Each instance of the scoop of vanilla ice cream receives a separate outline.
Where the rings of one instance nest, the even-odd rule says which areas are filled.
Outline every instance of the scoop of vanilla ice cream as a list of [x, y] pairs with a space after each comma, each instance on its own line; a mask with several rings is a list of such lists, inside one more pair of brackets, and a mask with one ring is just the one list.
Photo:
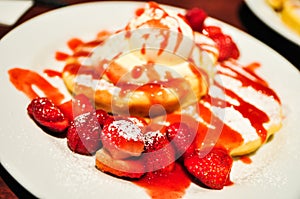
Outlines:
[[[137, 55], [148, 61], [169, 65], [173, 65], [179, 62], [179, 60], [188, 59], [192, 52], [194, 47], [194, 35], [193, 31], [189, 25], [176, 13], [169, 10], [166, 10], [156, 4], [156, 3], [151, 2], [147, 3], [142, 14], [136, 17], [128, 23], [127, 30], [130, 31], [130, 37], [129, 44], [131, 49], [142, 49], [139, 51], [135, 51], [136, 55]], [[182, 58], [177, 59], [172, 55], [176, 55]]]
[[[165, 82], [175, 78], [190, 79], [196, 87], [198, 77], [198, 73], [207, 73], [203, 75], [212, 79], [215, 69], [215, 65], [218, 55], [218, 51], [214, 41], [202, 34], [193, 31], [183, 18], [173, 11], [166, 10], [154, 3], [151, 2], [146, 4], [143, 13], [131, 20], [123, 30], [116, 32], [94, 49], [92, 56], [89, 58], [92, 65], [98, 66], [100, 62], [106, 70], [113, 62], [123, 69], [122, 77], [117, 80], [120, 82], [129, 82], [137, 85], [141, 85], [153, 82]], [[138, 78], [132, 76], [132, 71], [136, 67], [140, 67], [142, 71]], [[149, 63], [152, 67], [148, 68]]]

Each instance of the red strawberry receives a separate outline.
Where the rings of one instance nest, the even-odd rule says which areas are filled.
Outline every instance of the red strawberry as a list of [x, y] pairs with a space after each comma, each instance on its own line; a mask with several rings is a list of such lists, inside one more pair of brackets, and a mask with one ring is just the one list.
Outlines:
[[97, 109], [96, 112], [96, 114], [99, 124], [103, 127], [105, 123], [107, 123], [108, 120], [113, 120], [113, 116], [110, 115], [105, 111], [101, 109]]
[[84, 113], [91, 112], [95, 111], [95, 109], [89, 98], [85, 95], [84, 94], [81, 94], [74, 96], [74, 99], [68, 101], [60, 105], [59, 106], [59, 107], [61, 110], [69, 120], [72, 120], [77, 116]]
[[219, 55], [218, 60], [221, 61], [225, 60], [229, 58], [233, 58], [235, 59], [239, 57], [239, 52], [236, 45], [232, 40], [230, 36], [226, 35], [220, 35], [217, 37], [212, 39], [216, 42], [216, 43], [219, 49]]
[[73, 102], [72, 104], [73, 118], [84, 113], [90, 112], [94, 112], [95, 110], [95, 109], [92, 103], [89, 98], [85, 95], [84, 94], [80, 94], [75, 96], [72, 102]]
[[205, 185], [213, 189], [222, 189], [226, 185], [228, 185], [230, 181], [229, 177], [233, 161], [231, 157], [225, 149], [219, 148], [214, 148], [210, 151], [206, 150], [200, 150], [198, 149], [188, 156], [184, 158], [184, 164], [188, 171], [195, 177]]
[[165, 135], [158, 131], [149, 131], [151, 132], [147, 132], [144, 136], [145, 144], [145, 153], [143, 153], [143, 157], [145, 161], [146, 168], [148, 172], [160, 172], [162, 173], [169, 172], [174, 169], [175, 156], [175, 152], [172, 146]]
[[194, 31], [202, 32], [203, 28], [203, 25], [205, 20], [207, 16], [206, 12], [203, 10], [199, 8], [193, 8], [189, 10], [188, 10], [185, 16], [191, 27]]
[[114, 159], [124, 159], [133, 156], [140, 156], [144, 149], [144, 143], [142, 131], [139, 127], [129, 120], [121, 119], [115, 120], [110, 120], [106, 122], [103, 127], [101, 135], [103, 146], [110, 154]]
[[72, 105], [72, 100], [68, 100], [70, 101], [67, 101], [59, 105], [58, 106], [58, 107], [62, 112], [65, 116], [66, 117], [70, 120], [68, 121], [72, 121], [73, 120]]
[[223, 33], [221, 29], [221, 28], [213, 26], [208, 26], [204, 28], [209, 37], [215, 41], [219, 50], [219, 56], [218, 60], [221, 61], [231, 58], [236, 59], [239, 57], [239, 51], [236, 44], [235, 43], [230, 36]]
[[67, 132], [67, 142], [70, 149], [75, 152], [80, 154], [89, 155], [95, 153], [101, 146], [100, 136], [101, 128], [97, 119], [95, 112], [88, 112], [78, 116], [72, 121], [70, 126]]
[[214, 26], [205, 26], [204, 29], [204, 33], [207, 34], [208, 34], [208, 36], [213, 38], [214, 37], [218, 37], [218, 36], [223, 34], [222, 29], [220, 27]]
[[33, 99], [27, 108], [28, 113], [37, 123], [53, 132], [63, 132], [67, 129], [69, 125], [69, 121], [64, 115], [58, 107], [51, 101], [47, 98], [44, 97], [40, 98]]
[[166, 127], [167, 136], [169, 140], [169, 141], [173, 143], [177, 152], [177, 155], [181, 156], [181, 155], [185, 153], [189, 153], [194, 149], [193, 144], [193, 140], [195, 139], [196, 133], [196, 132], [189, 128], [187, 124], [178, 122], [176, 122]]

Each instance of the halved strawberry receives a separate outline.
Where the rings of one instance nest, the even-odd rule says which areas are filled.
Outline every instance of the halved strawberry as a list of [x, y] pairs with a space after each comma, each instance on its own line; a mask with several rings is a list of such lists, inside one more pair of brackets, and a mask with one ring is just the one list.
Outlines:
[[101, 127], [99, 123], [95, 112], [88, 112], [82, 114], [78, 116], [72, 121], [70, 126], [67, 132], [67, 141], [69, 148], [73, 151], [77, 153], [86, 155], [90, 155], [94, 153], [102, 146], [101, 143], [100, 137]]
[[165, 172], [169, 172], [174, 169], [175, 155], [175, 151], [165, 135], [160, 132], [161, 131], [149, 131], [151, 132], [147, 132], [144, 136], [145, 144], [145, 151], [143, 154], [143, 158], [145, 162], [146, 168], [148, 173], [155, 172], [159, 172], [163, 173]]
[[47, 128], [48, 129], [52, 132], [57, 132], [55, 133], [63, 132], [67, 129], [69, 125], [69, 121], [55, 104], [47, 98], [43, 97], [39, 98], [33, 99], [27, 108], [28, 113], [36, 122], [42, 126]]
[[103, 146], [110, 154], [114, 159], [124, 159], [133, 156], [140, 156], [144, 149], [144, 143], [142, 131], [139, 127], [129, 120], [125, 119], [118, 119], [114, 120], [111, 120], [104, 124], [101, 135]]
[[73, 120], [75, 117], [84, 113], [90, 112], [94, 112], [95, 110], [95, 109], [91, 101], [86, 95], [82, 94], [77, 94], [79, 95], [75, 95], [73, 99], [66, 102], [60, 105], [59, 106], [59, 107], [64, 114], [69, 120]]
[[203, 25], [205, 20], [207, 16], [206, 12], [203, 10], [199, 8], [193, 8], [189, 10], [188, 10], [185, 16], [185, 17], [193, 30], [195, 31], [202, 32], [203, 28]]
[[193, 153], [188, 156], [184, 158], [184, 164], [188, 171], [201, 182], [208, 187], [214, 189], [222, 189], [226, 185], [230, 184], [230, 173], [233, 161], [231, 157], [225, 149], [219, 148], [212, 148], [211, 152], [208, 149], [204, 150], [196, 149]]
[[177, 152], [177, 156], [180, 156], [184, 154], [185, 153], [189, 153], [194, 149], [193, 142], [196, 136], [196, 131], [193, 130], [189, 128], [187, 124], [178, 122], [175, 122], [166, 127], [167, 136], [170, 142], [174, 145]]
[[221, 29], [221, 28], [214, 26], [206, 26], [204, 31], [209, 37], [215, 41], [219, 50], [219, 54], [218, 61], [222, 61], [231, 58], [236, 59], [238, 58], [240, 53], [236, 44], [229, 35], [224, 34]]

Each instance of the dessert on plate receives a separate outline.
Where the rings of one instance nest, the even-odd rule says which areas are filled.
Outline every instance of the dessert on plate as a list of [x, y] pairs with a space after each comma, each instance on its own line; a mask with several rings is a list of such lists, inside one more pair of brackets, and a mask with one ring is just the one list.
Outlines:
[[[125, 179], [145, 188], [152, 198], [181, 198], [191, 182], [210, 189], [220, 189], [231, 184], [230, 173], [235, 157], [245, 156], [256, 150], [268, 140], [281, 126], [282, 116], [280, 99], [264, 79], [257, 75], [255, 71], [260, 65], [256, 62], [245, 65], [239, 62], [240, 53], [237, 45], [232, 37], [224, 32], [220, 27], [207, 23], [207, 14], [197, 7], [186, 11], [176, 11], [149, 1], [144, 7], [137, 8], [131, 20], [117, 31], [101, 30], [93, 41], [82, 41], [76, 37], [67, 42], [72, 54], [57, 51], [56, 58], [64, 63], [64, 67], [59, 72], [51, 70], [44, 71], [51, 76], [60, 76], [73, 97], [67, 102], [61, 92], [36, 72], [19, 68], [9, 70], [10, 79], [17, 89], [21, 90], [32, 100], [27, 109], [29, 116], [46, 131], [55, 136], [65, 136], [69, 149], [78, 154], [89, 155], [95, 158], [95, 167], [101, 171], [120, 178]], [[44, 97], [36, 93], [32, 86], [39, 87], [43, 91]]]

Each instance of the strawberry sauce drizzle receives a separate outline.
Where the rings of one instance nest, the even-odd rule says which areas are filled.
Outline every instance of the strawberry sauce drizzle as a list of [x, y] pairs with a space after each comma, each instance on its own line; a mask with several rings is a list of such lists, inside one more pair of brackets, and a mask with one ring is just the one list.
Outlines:
[[61, 78], [62, 77], [62, 73], [54, 70], [49, 69], [45, 69], [44, 72], [46, 74], [50, 77], [60, 77]]
[[146, 189], [147, 193], [151, 196], [152, 199], [175, 199], [182, 198], [184, 195], [186, 190], [189, 186], [191, 183], [191, 181], [185, 170], [184, 170], [180, 164], [176, 163], [173, 171], [164, 174], [158, 173], [156, 175], [152, 173], [150, 177], [146, 174], [145, 176], [140, 179], [136, 181], [133, 181], [133, 183]]
[[[227, 63], [223, 62], [221, 65], [223, 66], [221, 67], [227, 68], [233, 71], [236, 75], [237, 76], [230, 76], [237, 79], [241, 81], [244, 88], [245, 87], [251, 86], [252, 87], [259, 92], [260, 92], [266, 95], [271, 96], [277, 101], [280, 102], [280, 100], [278, 96], [272, 89], [268, 87], [267, 83], [255, 74], [253, 70], [251, 73], [255, 78], [254, 80], [251, 79], [242, 74], [235, 69], [225, 64]], [[222, 74], [223, 73], [219, 71], [218, 73]], [[249, 68], [245, 70], [249, 71]], [[229, 76], [231, 75], [225, 74]]]
[[197, 146], [202, 147], [218, 146], [223, 147], [227, 150], [229, 151], [242, 145], [244, 141], [244, 140], [241, 134], [233, 129], [227, 125], [220, 119], [213, 114], [210, 109], [206, 107], [201, 103], [199, 103], [199, 112], [198, 114], [203, 118], [205, 122], [215, 127], [216, 128], [209, 128], [205, 125], [202, 124], [200, 128], [198, 128], [197, 137], [198, 135], [197, 142]]
[[248, 156], [243, 156], [239, 158], [239, 160], [246, 164], [251, 164], [252, 162], [251, 158]]
[[257, 133], [260, 137], [263, 143], [265, 141], [267, 136], [267, 132], [263, 125], [265, 123], [269, 121], [269, 118], [266, 113], [258, 109], [258, 108], [251, 104], [245, 101], [235, 93], [232, 91], [223, 87], [225, 91], [226, 95], [227, 95], [239, 101], [240, 105], [236, 106], [229, 103], [228, 104], [228, 105], [233, 107], [241, 113], [244, 117], [245, 118], [249, 119], [249, 120], [252, 125], [256, 130]]
[[[267, 131], [262, 124], [269, 122], [269, 118], [267, 114], [256, 107], [256, 106], [249, 103], [244, 100], [233, 91], [224, 87], [215, 81], [215, 85], [222, 89], [226, 95], [238, 101], [240, 105], [234, 105], [228, 102], [225, 102], [219, 99], [215, 99], [218, 103], [212, 105], [222, 107], [233, 107], [241, 113], [243, 117], [249, 119], [250, 122], [255, 129], [257, 133], [260, 137], [262, 142], [265, 142], [267, 138]], [[270, 96], [280, 103], [280, 100], [276, 93], [270, 88], [269, 88], [267, 83], [258, 76], [253, 70], [259, 66], [256, 62], [252, 65], [248, 65], [251, 67], [247, 67], [243, 70], [246, 72], [250, 71], [250, 73], [255, 79], [251, 79], [242, 74], [235, 69], [223, 63], [221, 66], [232, 71], [237, 75], [233, 75], [225, 74], [226, 75], [233, 78], [238, 80], [242, 83], [243, 87], [248, 87], [250, 86], [258, 92], [260, 92], [268, 96]], [[224, 74], [219, 69], [218, 74]], [[244, 69], [241, 66], [240, 69]]]
[[[163, 13], [161, 17], [158, 19], [152, 19], [145, 22], [136, 27], [137, 28], [147, 25], [154, 28], [160, 28], [160, 34], [163, 38], [163, 39], [160, 44], [160, 47], [157, 53], [158, 56], [162, 54], [165, 50], [169, 43], [170, 33], [170, 31], [165, 31], [169, 29], [169, 27], [163, 23], [162, 24], [162, 20], [168, 17], [173, 18], [179, 25], [178, 19], [169, 15], [166, 11], [161, 8], [160, 7], [157, 3], [153, 2], [149, 2], [148, 4], [151, 9], [153, 9], [152, 12], [155, 13], [159, 10], [158, 13]], [[176, 31], [178, 31], [177, 37], [173, 53], [176, 53], [183, 39], [182, 29], [179, 26]], [[143, 14], [144, 10], [145, 9], [137, 9], [136, 12], [136, 16], [139, 16]], [[142, 50], [141, 48], [141, 53], [145, 55], [146, 50], [146, 46], [144, 44]], [[147, 37], [143, 38], [147, 41]], [[149, 35], [145, 34], [145, 36]]]
[[16, 68], [14, 68], [8, 71], [10, 78], [10, 80], [16, 88], [25, 94], [31, 99], [33, 99], [40, 96], [34, 91], [33, 86], [37, 87], [44, 93], [46, 97], [53, 101], [53, 103], [58, 104], [60, 104], [63, 99], [64, 99], [64, 95], [56, 88], [53, 86], [45, 79], [37, 73], [36, 72], [24, 69]]

